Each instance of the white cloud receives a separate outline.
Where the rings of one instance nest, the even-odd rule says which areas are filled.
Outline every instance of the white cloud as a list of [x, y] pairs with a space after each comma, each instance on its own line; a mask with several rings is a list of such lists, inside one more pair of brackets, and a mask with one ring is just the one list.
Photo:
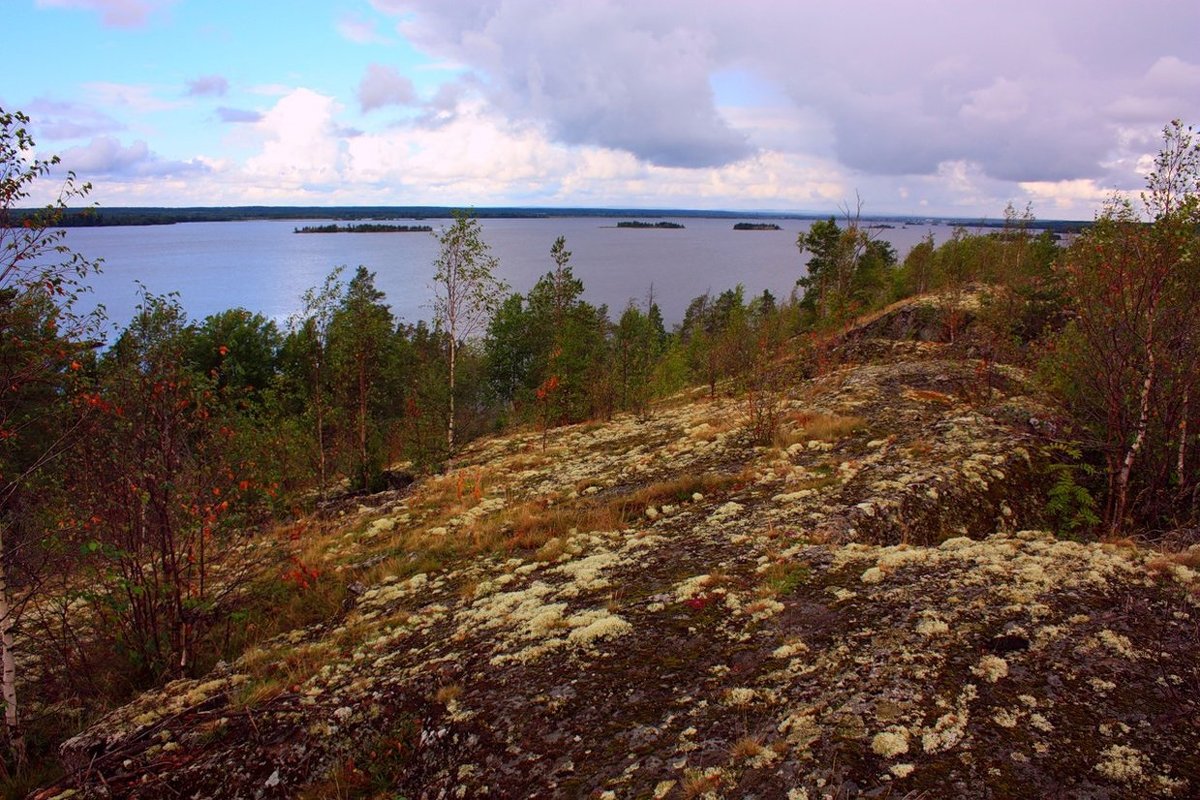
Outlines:
[[469, 4], [408, 4], [375, 0], [380, 10], [401, 11], [405, 6], [420, 7], [420, 12], [401, 23], [401, 31], [438, 57], [460, 62], [481, 74], [491, 102], [507, 116], [544, 125], [556, 139], [567, 144], [609, 147], [628, 151], [643, 160], [665, 166], [708, 167], [731, 163], [752, 154], [744, 134], [732, 128], [716, 107], [708, 76], [715, 65], [713, 31], [678, 22], [691, 16], [653, 4], [614, 2], [542, 6], [522, 0]]
[[92, 180], [98, 178], [115, 179], [132, 178], [136, 179], [174, 175], [185, 175], [208, 171], [208, 167], [201, 161], [167, 161], [153, 153], [145, 141], [138, 140], [127, 146], [121, 144], [119, 140], [111, 136], [101, 136], [93, 139], [87, 144], [67, 149], [61, 155], [61, 165], [64, 170], [72, 170], [83, 180]]
[[90, 100], [100, 106], [117, 106], [124, 107], [136, 112], [152, 112], [169, 110], [183, 107], [183, 102], [164, 100], [156, 96], [153, 88], [147, 85], [106, 82], [91, 82], [83, 84], [83, 88], [88, 94]]
[[413, 103], [416, 98], [415, 88], [412, 81], [393, 68], [373, 63], [368, 65], [366, 72], [358, 85], [357, 94], [361, 109], [365, 112], [391, 105], [407, 105]]
[[176, 0], [35, 0], [38, 8], [56, 8], [79, 9], [94, 11], [99, 13], [105, 25], [113, 27], [139, 27], [145, 24], [151, 14], [172, 4]]
[[339, 179], [343, 155], [343, 142], [338, 138], [334, 118], [338, 108], [334, 99], [306, 89], [296, 89], [279, 100], [253, 127], [262, 140], [261, 151], [247, 161], [244, 170], [248, 177], [285, 190], [336, 184]]
[[998, 77], [989, 86], [967, 92], [967, 101], [959, 113], [965, 117], [974, 121], [989, 124], [1007, 123], [1022, 118], [1028, 110], [1029, 102], [1025, 90], [1016, 82], [1003, 77]]
[[221, 106], [216, 109], [217, 117], [221, 122], [232, 123], [244, 123], [259, 122], [262, 118], [262, 113], [252, 110]]
[[349, 41], [359, 44], [388, 44], [391, 40], [379, 32], [374, 21], [366, 20], [356, 14], [343, 14], [336, 23], [336, 29], [341, 36]]
[[[1174, 5], [1167, 21], [1127, 8], [1068, 0], [1048, 6], [1028, 0], [1002, 6], [933, 0], [916, 13], [907, 5], [881, 2], [851, 7], [762, 0], [746, 5], [713, 0], [655, 4], [626, 0], [546, 6], [527, 0], [467, 0], [450, 4], [429, 0], [372, 0], [377, 10], [398, 15], [398, 28], [433, 58], [463, 63], [487, 90], [486, 98], [503, 116], [539, 125], [556, 141], [624, 150], [651, 164], [698, 167], [727, 165], [753, 155], [754, 147], [835, 157], [846, 169], [881, 175], [938, 177], [941, 164], [962, 161], [1019, 192], [1018, 182], [1125, 179], [1105, 172], [1123, 156], [1118, 129], [1126, 123], [1200, 117], [1200, 40], [1190, 33], [1200, 28], [1200, 5]], [[718, 106], [708, 85], [712, 75], [752, 74], [771, 97], [787, 97], [757, 121]], [[789, 112], [803, 120], [815, 142], [789, 146], [763, 119], [785, 120]]]
[[53, 139], [72, 139], [122, 130], [124, 126], [107, 114], [92, 106], [80, 103], [59, 101], [43, 97], [39, 97], [27, 105], [25, 110], [29, 114], [38, 133]]
[[[916, 206], [958, 216], [997, 215], [1007, 202], [1035, 201], [1035, 210], [1087, 218], [1111, 188], [1136, 188], [1169, 118], [1200, 119], [1200, 43], [1190, 32], [1200, 28], [1200, 5], [1180, 4], [1166, 27], [1125, 8], [1067, 0], [1047, 6], [1024, 0], [1003, 6], [932, 0], [917, 13], [902, 4], [881, 2], [854, 8], [765, 0], [736, 5], [720, 0], [576, 0], [554, 6], [529, 0], [370, 0], [375, 12], [392, 14], [394, 26], [427, 61], [417, 65], [375, 61], [337, 97], [312, 91], [301, 73], [279, 73], [294, 84], [251, 87], [258, 99], [216, 109], [212, 122], [241, 122], [216, 134], [237, 158], [216, 151], [175, 163], [204, 165], [206, 172], [194, 175], [185, 195], [226, 202], [665, 205], [823, 210], [861, 194], [870, 213], [902, 213]], [[56, 132], [89, 140], [92, 159], [130, 167], [114, 173], [113, 193], [155, 195], [174, 183], [173, 176], [155, 185], [132, 165], [154, 163], [153, 147], [102, 139], [123, 129], [108, 113], [142, 131], [153, 130], [135, 114], [197, 105], [172, 88], [97, 82], [88, 85], [90, 113], [62, 108], [53, 118]], [[162, 7], [146, 0], [40, 0], [137, 18], [136, 10]], [[380, 44], [385, 38], [370, 18], [348, 14], [336, 20], [338, 33], [355, 43]], [[192, 94], [219, 96], [228, 86], [216, 74], [190, 82]], [[441, 85], [418, 92], [411, 79], [420, 70], [450, 70]]]
[[1033, 200], [1036, 207], [1045, 209], [1049, 207], [1053, 213], [1093, 211], [1114, 194], [1113, 189], [1101, 186], [1091, 178], [1051, 182], [1024, 182], [1019, 185]]
[[187, 96], [223, 96], [228, 92], [229, 86], [228, 80], [222, 76], [213, 74], [199, 77], [187, 82]]

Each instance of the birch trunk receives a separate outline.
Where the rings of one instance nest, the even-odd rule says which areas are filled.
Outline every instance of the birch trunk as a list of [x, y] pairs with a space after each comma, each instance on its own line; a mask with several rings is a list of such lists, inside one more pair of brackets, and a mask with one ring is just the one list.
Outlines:
[[5, 725], [11, 751], [15, 764], [18, 769], [24, 766], [26, 759], [25, 744], [18, 711], [16, 684], [16, 668], [14, 654], [13, 619], [13, 610], [8, 588], [2, 536], [0, 530], [0, 693], [4, 702]]
[[1110, 533], [1115, 535], [1124, 517], [1127, 504], [1129, 483], [1133, 464], [1146, 438], [1150, 413], [1150, 401], [1156, 378], [1156, 361], [1152, 349], [1148, 356], [1148, 366], [1141, 390], [1139, 402], [1139, 417], [1133, 441], [1126, 451], [1117, 479], [1116, 498], [1109, 523]]
[[455, 396], [456, 374], [456, 338], [453, 323], [451, 326], [449, 352], [449, 416], [447, 430], [447, 453], [448, 461], [453, 458], [455, 441]]
[[1190, 389], [1185, 388], [1182, 400], [1182, 411], [1179, 426], [1179, 440], [1177, 454], [1177, 463], [1176, 467], [1180, 488], [1186, 487], [1185, 473], [1186, 459], [1186, 449], [1188, 433], [1188, 417], [1190, 409]]

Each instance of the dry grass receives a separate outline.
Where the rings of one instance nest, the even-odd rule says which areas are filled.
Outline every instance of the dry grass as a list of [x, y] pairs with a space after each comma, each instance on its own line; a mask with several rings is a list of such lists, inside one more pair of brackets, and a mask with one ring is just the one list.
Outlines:
[[403, 579], [422, 572], [427, 573], [436, 572], [442, 568], [443, 561], [438, 550], [430, 547], [430, 549], [415, 549], [389, 557], [356, 574], [357, 579], [366, 586], [372, 586], [388, 578]]
[[794, 444], [815, 440], [831, 442], [863, 428], [866, 423], [863, 418], [855, 416], [841, 416], [802, 411], [789, 414], [777, 428], [773, 441], [776, 446], [785, 449]]
[[905, 398], [927, 403], [934, 403], [947, 406], [954, 406], [956, 401], [954, 397], [944, 393], [931, 390], [906, 388], [902, 393]]
[[458, 596], [466, 603], [472, 602], [476, 596], [478, 591], [479, 581], [477, 578], [467, 578], [458, 588]]
[[250, 652], [238, 662], [238, 669], [251, 676], [251, 680], [239, 686], [230, 698], [230, 705], [235, 708], [250, 708], [270, 700], [286, 691], [295, 691], [333, 658], [330, 646], [324, 642], [288, 648], [261, 649]]
[[313, 783], [298, 795], [298, 800], [347, 800], [364, 797], [361, 774], [352, 760], [339, 761], [330, 768], [325, 779]]
[[232, 694], [229, 699], [230, 708], [236, 710], [251, 708], [255, 708], [274, 699], [286, 691], [287, 685], [284, 681], [276, 679], [263, 679], [242, 684]]
[[[575, 531], [616, 530], [622, 527], [622, 520], [609, 505], [581, 505], [540, 508], [536, 503], [523, 505], [512, 518], [509, 526], [512, 530], [503, 539], [503, 548], [509, 550], [528, 550], [539, 551], [554, 539], [560, 539]], [[547, 561], [554, 548], [550, 548], [542, 557]]]
[[932, 444], [927, 440], [922, 439], [911, 442], [907, 445], [907, 449], [911, 456], [919, 459], [928, 457], [933, 452], [934, 448]]
[[1182, 567], [1193, 570], [1200, 570], [1200, 549], [1196, 549], [1174, 553], [1160, 555], [1146, 562], [1146, 569], [1152, 572], [1162, 574], [1171, 572], [1175, 566]]
[[454, 683], [442, 686], [436, 691], [434, 699], [438, 704], [446, 705], [456, 700], [463, 694], [464, 688], [461, 684]]
[[534, 556], [534, 560], [543, 563], [549, 563], [558, 560], [566, 551], [566, 544], [563, 538], [559, 537], [554, 537], [540, 547]]
[[238, 662], [239, 668], [253, 677], [279, 680], [288, 685], [298, 684], [310, 677], [322, 666], [330, 660], [332, 647], [326, 642], [318, 642], [289, 648], [279, 648], [261, 649], [250, 652]]
[[[686, 476], [649, 485], [621, 497], [591, 500], [586, 497], [553, 505], [547, 500], [533, 500], [505, 509], [477, 523], [466, 536], [457, 538], [457, 546], [471, 553], [514, 551], [535, 551], [537, 560], [547, 562], [555, 560], [564, 553], [565, 539], [573, 532], [621, 530], [641, 519], [646, 507], [690, 502], [695, 493], [707, 495], [725, 490], [749, 479], [747, 475], [710, 475]], [[436, 546], [436, 542], [414, 541], [408, 545], [425, 548]]]
[[741, 761], [751, 759], [763, 753], [764, 747], [756, 737], [746, 736], [738, 740], [733, 746], [731, 750], [731, 755], [734, 760]]
[[777, 560], [770, 564], [763, 574], [763, 583], [758, 590], [759, 595], [765, 597], [775, 597], [788, 595], [808, 580], [810, 573], [809, 565], [793, 561]]
[[429, 480], [413, 492], [409, 500], [411, 508], [415, 511], [432, 512], [436, 518], [447, 519], [462, 513], [478, 504], [486, 493], [490, 482], [490, 474], [480, 466], [458, 470]]
[[708, 794], [715, 792], [720, 785], [721, 779], [719, 775], [708, 775], [696, 770], [689, 770], [685, 776], [682, 783], [680, 797], [684, 800], [695, 800]]
[[641, 513], [645, 506], [689, 502], [696, 493], [707, 495], [714, 494], [751, 479], [753, 475], [722, 475], [714, 473], [707, 473], [699, 475], [685, 475], [678, 478], [649, 485], [618, 501], [622, 508], [636, 509], [635, 514]]

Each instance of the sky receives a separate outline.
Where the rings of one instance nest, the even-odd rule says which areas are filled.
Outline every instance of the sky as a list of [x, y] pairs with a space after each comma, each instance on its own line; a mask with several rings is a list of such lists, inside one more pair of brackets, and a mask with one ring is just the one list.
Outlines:
[[[1046, 0], [985, 3], [965, 0], [825, 2], [766, 0], [3, 0], [8, 65], [0, 89], [0, 108], [29, 114], [40, 156], [55, 155], [93, 188], [89, 199], [102, 205], [409, 205], [682, 208], [839, 213], [861, 207], [862, 213], [997, 218], [1009, 202], [1042, 218], [1090, 219], [1112, 193], [1139, 190], [1170, 119], [1200, 124], [1200, 4], [1192, 0]], [[58, 184], [42, 181], [34, 200], [45, 203]]]

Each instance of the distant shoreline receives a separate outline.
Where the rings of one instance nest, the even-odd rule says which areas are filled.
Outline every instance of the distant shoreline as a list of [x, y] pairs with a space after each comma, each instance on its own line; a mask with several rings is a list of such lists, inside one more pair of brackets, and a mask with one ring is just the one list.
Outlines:
[[733, 225], [733, 230], [738, 231], [780, 231], [781, 227], [775, 223], [754, 223], [740, 222]]
[[433, 229], [427, 225], [400, 225], [369, 223], [342, 225], [335, 224], [326, 225], [297, 227], [293, 229], [293, 233], [302, 234], [357, 233], [431, 233]]
[[628, 229], [683, 229], [686, 227], [679, 223], [667, 221], [650, 222], [640, 221], [619, 221], [616, 226], [617, 228]]
[[[320, 220], [384, 222], [397, 221], [450, 220], [460, 208], [444, 206], [234, 206], [230, 207], [117, 207], [66, 209], [54, 228], [166, 225], [191, 222], [223, 222], [277, 220]], [[810, 221], [837, 218], [837, 214], [801, 212], [756, 212], [688, 209], [488, 207], [466, 210], [479, 219], [541, 219], [564, 218], [629, 219], [708, 219], [777, 221], [786, 220]], [[886, 222], [909, 226], [940, 224], [973, 228], [1002, 228], [1006, 222], [1001, 218], [946, 218], [903, 215], [863, 215], [862, 222], [873, 225]], [[1092, 221], [1048, 220], [1037, 219], [1029, 227], [1061, 233], [1076, 232], [1091, 227]], [[46, 213], [44, 209], [14, 209], [9, 224], [20, 225], [27, 218]]]

